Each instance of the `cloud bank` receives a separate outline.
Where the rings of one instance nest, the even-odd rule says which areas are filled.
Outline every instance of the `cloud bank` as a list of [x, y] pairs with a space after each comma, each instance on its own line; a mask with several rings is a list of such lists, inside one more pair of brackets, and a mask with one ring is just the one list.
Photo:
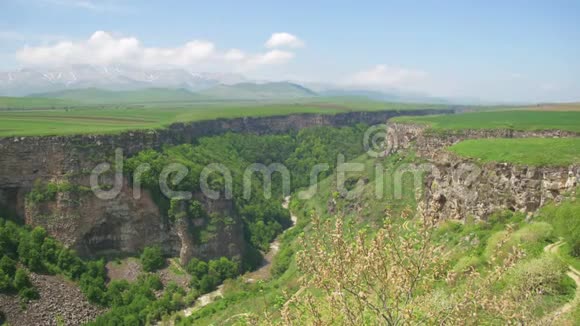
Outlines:
[[[179, 46], [162, 48], [154, 47], [144, 47], [138, 39], [133, 37], [120, 37], [104, 31], [97, 31], [86, 40], [78, 41], [62, 41], [49, 46], [25, 47], [16, 52], [17, 61], [27, 65], [48, 66], [57, 66], [75, 64], [105, 65], [120, 64], [146, 67], [163, 66], [191, 67], [197, 65], [212, 66], [226, 66], [233, 70], [240, 71], [249, 70], [262, 66], [283, 64], [294, 58], [295, 53], [277, 49], [269, 49], [262, 53], [246, 53], [239, 49], [219, 50], [214, 43], [204, 40], [193, 40]], [[277, 40], [277, 45], [290, 44]], [[275, 38], [273, 34], [270, 40]]]
[[369, 69], [360, 71], [351, 76], [345, 83], [355, 86], [383, 90], [393, 88], [407, 88], [415, 86], [427, 80], [428, 74], [424, 71], [380, 64]]
[[297, 48], [304, 47], [304, 42], [296, 36], [289, 33], [281, 32], [283, 33], [276, 33], [272, 34], [269, 40], [264, 44], [268, 48], [273, 48], [282, 47]]

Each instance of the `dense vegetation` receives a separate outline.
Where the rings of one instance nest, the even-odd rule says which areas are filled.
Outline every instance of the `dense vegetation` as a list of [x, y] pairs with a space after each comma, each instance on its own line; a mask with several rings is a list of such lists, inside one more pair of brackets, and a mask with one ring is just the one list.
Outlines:
[[538, 166], [567, 166], [580, 163], [580, 138], [529, 138], [511, 139], [500, 138], [496, 139], [483, 139], [465, 140], [448, 148], [455, 153], [461, 156], [478, 159], [482, 162], [505, 162], [523, 165]]
[[[354, 127], [340, 128], [321, 127], [305, 129], [293, 135], [275, 135], [263, 136], [236, 134], [230, 133], [222, 136], [202, 138], [197, 144], [168, 147], [159, 152], [152, 150], [143, 151], [127, 161], [126, 168], [131, 175], [142, 164], [149, 164], [152, 169], [141, 176], [142, 185], [150, 189], [155, 193], [159, 193], [159, 176], [163, 168], [172, 163], [180, 163], [188, 168], [189, 174], [173, 189], [195, 193], [201, 191], [200, 176], [203, 170], [210, 163], [221, 162], [232, 174], [235, 211], [229, 213], [241, 216], [245, 225], [246, 239], [254, 248], [266, 251], [274, 238], [290, 225], [290, 217], [288, 212], [279, 205], [284, 192], [281, 173], [276, 172], [272, 176], [272, 198], [265, 198], [263, 177], [257, 172], [252, 175], [251, 198], [246, 198], [243, 193], [243, 180], [246, 169], [256, 163], [267, 165], [278, 163], [283, 164], [290, 172], [292, 188], [305, 187], [310, 181], [311, 168], [316, 164], [324, 163], [329, 165], [329, 171], [322, 172], [320, 178], [325, 177], [336, 165], [338, 154], [342, 154], [348, 159], [352, 159], [363, 151], [361, 139], [364, 132], [364, 125]], [[177, 216], [205, 219], [207, 227], [196, 231], [202, 241], [211, 237], [220, 223], [231, 223], [231, 216], [218, 216], [216, 212], [209, 214], [198, 209], [200, 205], [194, 200], [185, 205], [190, 207], [195, 203], [197, 214], [190, 210], [179, 214], [179, 203], [157, 195], [158, 204], [167, 211], [168, 218], [175, 220]], [[222, 191], [222, 197], [226, 181], [221, 173], [211, 173], [208, 182], [213, 189]], [[253, 267], [261, 261], [258, 259], [249, 259], [249, 265], [244, 265], [245, 269]]]
[[453, 116], [437, 116], [397, 117], [392, 121], [421, 123], [429, 125], [434, 130], [487, 129], [537, 130], [560, 130], [576, 132], [580, 132], [580, 111], [535, 111], [522, 110], [518, 111], [501, 111], [479, 112], [451, 115]]

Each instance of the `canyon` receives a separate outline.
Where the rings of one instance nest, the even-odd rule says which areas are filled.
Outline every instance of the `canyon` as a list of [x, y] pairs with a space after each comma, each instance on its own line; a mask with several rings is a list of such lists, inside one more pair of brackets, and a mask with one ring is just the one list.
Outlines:
[[[161, 130], [141, 130], [108, 135], [84, 135], [41, 137], [12, 137], [0, 138], [0, 214], [15, 219], [32, 226], [42, 226], [53, 236], [85, 257], [104, 255], [129, 255], [139, 253], [145, 246], [160, 245], [166, 255], [179, 256], [184, 263], [194, 256], [206, 259], [223, 256], [232, 257], [242, 255], [245, 250], [242, 222], [233, 210], [233, 202], [226, 200], [212, 200], [194, 193], [207, 213], [231, 217], [234, 222], [218, 227], [216, 235], [207, 243], [199, 244], [190, 231], [204, 221], [180, 221], [172, 224], [155, 203], [154, 195], [145, 190], [139, 199], [133, 198], [128, 178], [124, 178], [122, 190], [116, 197], [109, 200], [98, 199], [88, 188], [90, 172], [100, 163], [113, 161], [115, 149], [121, 148], [125, 158], [147, 149], [158, 149], [163, 146], [191, 143], [200, 137], [218, 135], [228, 132], [262, 134], [284, 133], [317, 126], [346, 126], [362, 123], [370, 125], [383, 124], [392, 117], [404, 115], [448, 114], [455, 112], [451, 109], [434, 110], [379, 111], [371, 112], [349, 112], [332, 115], [318, 114], [303, 114], [249, 118], [222, 119], [184, 123], [177, 123]], [[38, 183], [67, 184], [78, 191], [57, 192], [54, 198], [38, 202], [27, 200], [27, 196]]]

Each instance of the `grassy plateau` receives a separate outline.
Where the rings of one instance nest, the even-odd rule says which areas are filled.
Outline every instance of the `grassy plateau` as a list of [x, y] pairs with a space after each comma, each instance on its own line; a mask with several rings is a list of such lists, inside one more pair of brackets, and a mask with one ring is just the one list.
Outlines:
[[34, 136], [106, 133], [115, 133], [129, 130], [162, 128], [176, 122], [184, 122], [222, 118], [232, 118], [248, 116], [267, 116], [306, 113], [334, 114], [343, 112], [360, 111], [403, 110], [441, 108], [441, 105], [387, 103], [358, 99], [345, 99], [323, 98], [277, 103], [253, 102], [164, 103], [144, 105], [74, 105], [62, 100], [47, 99], [21, 98], [0, 98], [0, 137], [15, 136]]
[[580, 138], [537, 138], [501, 139], [486, 139], [466, 140], [450, 147], [449, 150], [461, 156], [478, 159], [483, 162], [507, 162], [517, 164], [535, 166], [564, 166], [580, 163]]
[[580, 132], [580, 111], [544, 111], [522, 110], [512, 110], [508, 111], [499, 111], [477, 112], [453, 115], [454, 116], [442, 116], [438, 115], [417, 117], [397, 117], [393, 121], [419, 123], [429, 125], [432, 129], [437, 131], [450, 130], [475, 129], [501, 129], [524, 130], [560, 130], [576, 132]]

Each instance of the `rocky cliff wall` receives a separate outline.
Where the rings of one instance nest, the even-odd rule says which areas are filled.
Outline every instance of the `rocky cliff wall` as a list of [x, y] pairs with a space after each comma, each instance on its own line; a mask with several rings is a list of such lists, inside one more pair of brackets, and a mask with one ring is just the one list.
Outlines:
[[452, 110], [416, 110], [410, 111], [349, 112], [332, 115], [308, 114], [254, 118], [223, 119], [174, 124], [165, 129], [150, 131], [135, 131], [112, 135], [87, 135], [40, 137], [20, 137], [0, 138], [0, 213], [16, 217], [31, 225], [42, 225], [49, 233], [86, 256], [98, 254], [130, 254], [139, 252], [147, 245], [160, 244], [167, 254], [178, 255], [185, 261], [194, 256], [208, 258], [223, 256], [232, 257], [244, 253], [243, 225], [233, 211], [231, 202], [201, 201], [208, 213], [230, 217], [234, 221], [217, 227], [218, 231], [203, 243], [193, 236], [195, 227], [203, 227], [204, 221], [180, 221], [176, 223], [169, 222], [156, 205], [150, 193], [144, 192], [140, 199], [134, 199], [127, 184], [116, 198], [102, 201], [91, 192], [75, 191], [59, 193], [55, 199], [26, 204], [25, 196], [37, 181], [54, 183], [69, 183], [75, 186], [88, 187], [88, 175], [98, 163], [111, 160], [116, 148], [122, 148], [125, 158], [147, 149], [157, 149], [164, 145], [174, 145], [191, 142], [200, 137], [232, 132], [253, 133], [257, 134], [282, 133], [314, 126], [346, 126], [358, 123], [374, 124], [383, 123], [392, 117], [402, 115], [421, 115], [433, 113], [452, 113]]
[[387, 128], [387, 141], [390, 150], [394, 151], [407, 148], [414, 144], [420, 156], [427, 157], [439, 152], [439, 150], [453, 145], [463, 140], [470, 139], [495, 138], [548, 138], [571, 137], [580, 137], [580, 133], [567, 131], [555, 130], [521, 131], [509, 129], [475, 129], [436, 131], [431, 130], [428, 126], [423, 124], [403, 123], [389, 122]]
[[543, 167], [521, 166], [505, 163], [490, 163], [482, 164], [466, 158], [460, 157], [444, 149], [465, 139], [491, 138], [564, 137], [580, 136], [576, 133], [559, 131], [472, 130], [465, 130], [449, 132], [433, 132], [423, 125], [399, 123], [388, 123], [387, 140], [390, 152], [394, 152], [412, 147], [417, 151], [418, 156], [430, 162], [424, 181], [423, 198], [419, 208], [426, 214], [438, 218], [463, 219], [469, 217], [484, 219], [494, 212], [507, 209], [531, 214], [548, 201], [560, 201], [574, 191], [580, 179], [580, 166], [554, 167]]
[[95, 168], [94, 164], [104, 157], [111, 157], [116, 148], [122, 148], [125, 156], [130, 156], [145, 149], [158, 148], [164, 145], [173, 145], [191, 142], [200, 137], [209, 136], [232, 132], [263, 134], [282, 133], [317, 126], [346, 126], [358, 123], [375, 124], [384, 123], [392, 117], [404, 115], [420, 115], [453, 113], [453, 110], [434, 110], [385, 111], [363, 112], [350, 112], [331, 115], [317, 114], [304, 114], [250, 118], [220, 119], [187, 123], [176, 123], [165, 129], [133, 131], [112, 135], [88, 135], [37, 137], [14, 137], [0, 138], [0, 189], [9, 189], [30, 188], [37, 178], [48, 179], [56, 175], [70, 175]]

